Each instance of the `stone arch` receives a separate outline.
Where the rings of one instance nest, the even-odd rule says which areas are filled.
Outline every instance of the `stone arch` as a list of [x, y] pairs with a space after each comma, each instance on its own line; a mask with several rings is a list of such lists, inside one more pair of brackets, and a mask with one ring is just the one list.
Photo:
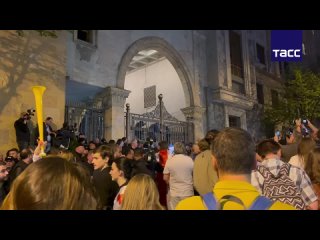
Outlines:
[[133, 57], [140, 51], [147, 49], [153, 49], [157, 51], [169, 60], [172, 65], [176, 71], [181, 81], [183, 89], [185, 96], [186, 106], [194, 106], [194, 101], [192, 89], [190, 81], [191, 76], [186, 65], [184, 61], [176, 49], [173, 48], [168, 42], [163, 39], [156, 37], [145, 37], [134, 42], [127, 50], [123, 56], [120, 63], [117, 78], [117, 87], [124, 90], [125, 78], [127, 69]]

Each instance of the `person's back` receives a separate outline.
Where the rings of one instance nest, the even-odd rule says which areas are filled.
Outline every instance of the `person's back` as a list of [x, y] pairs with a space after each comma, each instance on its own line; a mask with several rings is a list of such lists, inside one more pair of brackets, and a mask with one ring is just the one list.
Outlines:
[[193, 176], [193, 180], [194, 186], [197, 192], [201, 194], [203, 194], [207, 193], [212, 190], [213, 187], [218, 180], [217, 172], [216, 171], [213, 167], [211, 161], [211, 150], [205, 150], [197, 155], [194, 162]]
[[[205, 195], [188, 198], [181, 201], [176, 208], [178, 210], [201, 210], [210, 209], [205, 198], [210, 195], [221, 205], [221, 209], [249, 209], [253, 205], [260, 194], [254, 186], [250, 184], [250, 180], [251, 172], [255, 167], [256, 162], [255, 157], [255, 145], [250, 135], [245, 130], [234, 128], [226, 128], [217, 135], [211, 147], [212, 153], [212, 160], [214, 168], [218, 171], [219, 180], [215, 185], [212, 191]], [[289, 209], [294, 210], [294, 207], [280, 202], [271, 202], [269, 199], [262, 198], [269, 203], [268, 209], [272, 210], [281, 209]], [[238, 201], [228, 200], [223, 200], [226, 198], [238, 199]]]
[[166, 162], [165, 168], [163, 172], [164, 176], [164, 180], [169, 184], [169, 196], [168, 207], [170, 210], [174, 209], [179, 201], [186, 198], [194, 195], [193, 182], [193, 177], [192, 175], [194, 162], [190, 157], [185, 155], [185, 148], [183, 144], [177, 141], [174, 145], [174, 149], [175, 155]]
[[258, 164], [256, 170], [253, 171], [251, 175], [251, 182], [258, 190], [261, 194], [271, 199], [280, 201], [294, 206], [298, 209], [304, 209], [309, 208], [313, 209], [313, 205], [317, 205], [314, 207], [318, 209], [317, 198], [312, 188], [311, 183], [309, 178], [303, 169], [291, 165], [280, 160], [281, 154], [281, 148], [279, 144], [273, 140], [268, 139], [259, 143], [257, 149], [258, 153], [262, 158], [263, 161]]
[[[249, 209], [257, 198], [262, 195], [256, 190], [253, 186], [247, 182], [243, 181], [218, 181], [215, 186], [213, 190], [214, 195], [219, 202], [223, 205], [223, 210], [240, 210]], [[176, 210], [208, 210], [208, 206], [204, 205], [202, 196], [196, 196], [189, 198], [185, 199], [177, 205]], [[295, 208], [290, 205], [282, 203], [277, 201], [270, 206], [269, 210], [295, 210]], [[230, 195], [240, 199], [243, 205], [239, 202], [222, 200], [222, 198], [227, 195]]]

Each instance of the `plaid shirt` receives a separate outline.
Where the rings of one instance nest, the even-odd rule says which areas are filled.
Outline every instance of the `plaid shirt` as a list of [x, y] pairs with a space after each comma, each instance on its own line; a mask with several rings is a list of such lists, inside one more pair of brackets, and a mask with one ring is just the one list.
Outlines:
[[[293, 180], [293, 181], [297, 186], [299, 190], [300, 188], [302, 198], [306, 204], [306, 206], [308, 206], [312, 203], [318, 199], [317, 196], [314, 191], [310, 179], [304, 170], [298, 167], [294, 166], [291, 165], [290, 169], [289, 178]], [[284, 163], [284, 162], [278, 159], [274, 158], [275, 159], [269, 159], [257, 164], [268, 168], [269, 171], [276, 176], [278, 175], [280, 168]], [[264, 181], [264, 177], [256, 170], [253, 170], [251, 176], [251, 184], [258, 189], [258, 190], [262, 195], [262, 189]]]

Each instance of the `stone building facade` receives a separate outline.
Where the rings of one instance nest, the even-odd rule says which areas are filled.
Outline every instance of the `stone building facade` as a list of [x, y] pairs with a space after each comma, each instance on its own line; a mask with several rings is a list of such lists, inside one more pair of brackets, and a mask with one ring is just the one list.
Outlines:
[[221, 129], [228, 126], [238, 126], [247, 130], [258, 139], [266, 135], [260, 120], [263, 103], [270, 102], [281, 91], [282, 75], [285, 66], [270, 61], [270, 31], [261, 30], [111, 30], [82, 30], [82, 38], [79, 32], [59, 31], [56, 39], [40, 37], [32, 31], [26, 31], [26, 36], [22, 38], [18, 36], [15, 31], [0, 31], [0, 49], [1, 53], [0, 74], [1, 107], [0, 126], [0, 152], [16, 145], [13, 124], [14, 120], [18, 118], [20, 112], [34, 106], [34, 100], [30, 87], [34, 85], [43, 85], [47, 87], [44, 97], [44, 115], [53, 117], [55, 123], [59, 129], [64, 121], [64, 108], [66, 100], [69, 96], [65, 94], [68, 81], [74, 81], [79, 83], [98, 87], [103, 90], [91, 97], [100, 101], [104, 109], [105, 135], [106, 139], [118, 139], [124, 135], [124, 123], [125, 99], [130, 95], [130, 89], [124, 89], [125, 77], [130, 63], [135, 55], [144, 50], [151, 49], [155, 50], [169, 61], [176, 70], [182, 85], [187, 107], [181, 110], [188, 121], [194, 123], [192, 141], [202, 139], [208, 129]]

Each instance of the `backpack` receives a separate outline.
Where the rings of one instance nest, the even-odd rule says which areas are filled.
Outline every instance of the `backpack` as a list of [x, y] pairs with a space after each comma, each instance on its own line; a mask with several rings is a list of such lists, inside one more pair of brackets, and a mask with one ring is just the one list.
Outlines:
[[221, 198], [221, 200], [227, 200], [222, 203], [218, 201], [217, 202], [216, 198], [212, 192], [207, 193], [201, 196], [204, 202], [208, 209], [209, 210], [223, 210], [223, 207], [226, 202], [231, 201], [238, 203], [243, 206], [245, 210], [267, 210], [272, 206], [274, 202], [267, 198], [263, 196], [258, 196], [249, 208], [247, 209], [241, 200], [237, 197], [231, 195], [227, 195]]
[[277, 176], [273, 175], [267, 168], [261, 165], [257, 166], [257, 170], [264, 178], [264, 182], [262, 188], [262, 195], [275, 201], [279, 201], [283, 203], [289, 204], [295, 207], [295, 208], [303, 210], [306, 206], [304, 201], [301, 196], [301, 192], [293, 181], [293, 180], [289, 178], [289, 174], [291, 165], [285, 162], [280, 168], [280, 170]]

